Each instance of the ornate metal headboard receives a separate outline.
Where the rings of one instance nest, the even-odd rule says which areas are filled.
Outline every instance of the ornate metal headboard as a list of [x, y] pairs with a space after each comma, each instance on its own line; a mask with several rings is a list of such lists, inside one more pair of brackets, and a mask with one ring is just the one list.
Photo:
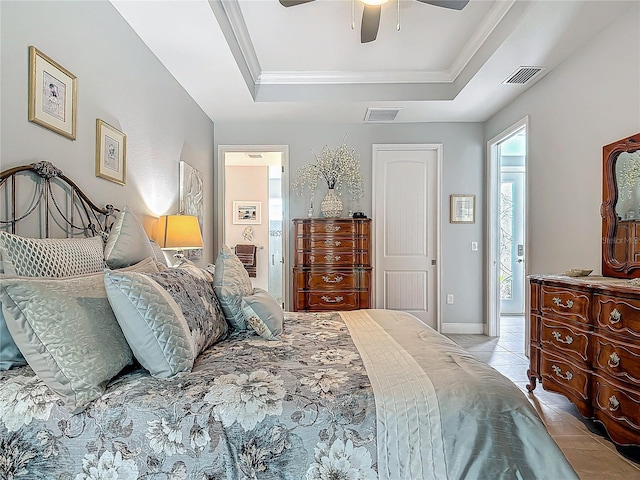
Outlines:
[[46, 238], [52, 237], [52, 230], [55, 229], [56, 236], [74, 237], [79, 236], [95, 236], [109, 231], [114, 216], [117, 211], [112, 205], [107, 205], [103, 208], [96, 206], [83, 191], [58, 168], [48, 161], [43, 161], [12, 168], [0, 173], [0, 230], [17, 233], [17, 223], [33, 215], [38, 216], [37, 232], [30, 231], [28, 235]]

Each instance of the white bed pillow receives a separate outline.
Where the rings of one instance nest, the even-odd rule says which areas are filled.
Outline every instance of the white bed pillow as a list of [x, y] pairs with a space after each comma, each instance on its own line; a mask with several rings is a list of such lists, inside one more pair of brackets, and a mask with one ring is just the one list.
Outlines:
[[243, 331], [248, 329], [242, 312], [242, 297], [253, 294], [253, 287], [248, 274], [242, 263], [236, 255], [225, 244], [220, 251], [215, 263], [214, 280], [214, 290], [219, 300], [227, 320], [233, 329]]
[[271, 295], [270, 293], [263, 289], [255, 287], [252, 295], [242, 298], [242, 310], [246, 323], [260, 336], [268, 340], [279, 340], [280, 335], [283, 331], [284, 315], [282, 308]]
[[33, 370], [49, 388], [60, 395], [69, 409], [75, 413], [81, 411], [88, 403], [102, 395], [107, 383], [132, 361], [132, 353], [108, 302], [102, 273], [64, 278], [0, 278], [0, 296], [6, 316], [6, 323], [15, 342]]
[[136, 216], [126, 206], [117, 215], [111, 228], [104, 250], [104, 259], [107, 265], [112, 269], [125, 267], [139, 262], [148, 257], [154, 257], [155, 255], [143, 226]]

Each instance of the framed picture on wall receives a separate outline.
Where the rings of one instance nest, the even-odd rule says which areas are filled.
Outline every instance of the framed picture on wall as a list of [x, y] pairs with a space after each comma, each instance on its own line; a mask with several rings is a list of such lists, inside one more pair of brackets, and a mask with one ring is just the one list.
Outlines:
[[96, 176], [112, 181], [121, 185], [125, 185], [126, 181], [126, 135], [112, 126], [100, 119], [96, 120]]
[[257, 201], [233, 201], [233, 224], [261, 224], [261, 202]]
[[28, 107], [28, 120], [73, 140], [76, 139], [77, 84], [77, 77], [33, 46], [29, 46], [29, 84]]
[[450, 223], [475, 223], [475, 195], [467, 194], [454, 194], [450, 196]]

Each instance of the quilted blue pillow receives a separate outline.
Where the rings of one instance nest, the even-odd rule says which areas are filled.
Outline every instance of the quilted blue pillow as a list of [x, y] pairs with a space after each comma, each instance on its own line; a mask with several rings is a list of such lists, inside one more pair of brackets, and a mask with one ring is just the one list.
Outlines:
[[[17, 275], [25, 277], [66, 277], [103, 271], [104, 266], [102, 238], [98, 236], [89, 238], [41, 239], [27, 238], [5, 232], [0, 232], [0, 274]], [[2, 308], [0, 308], [0, 370], [7, 370], [13, 367], [23, 366], [27, 363], [10, 334], [7, 328]]]
[[190, 371], [194, 360], [201, 352], [226, 336], [228, 332], [228, 326], [221, 308], [210, 282], [182, 268], [169, 268], [158, 273], [148, 274], [139, 274], [123, 272], [108, 272], [105, 276], [105, 284], [110, 303], [133, 352], [137, 359], [154, 377], [169, 377], [183, 371]]

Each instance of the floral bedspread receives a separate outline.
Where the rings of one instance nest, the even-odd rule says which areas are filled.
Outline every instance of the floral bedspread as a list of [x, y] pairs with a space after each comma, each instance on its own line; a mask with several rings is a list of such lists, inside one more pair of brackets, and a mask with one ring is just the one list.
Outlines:
[[113, 380], [104, 395], [79, 414], [71, 415], [48, 388], [40, 382], [29, 367], [0, 372], [0, 477], [31, 480], [138, 479], [376, 479], [376, 415], [372, 389], [361, 359], [339, 314], [286, 314], [282, 341], [267, 341], [250, 332], [236, 334], [208, 349], [199, 356], [192, 372], [166, 380], [152, 378], [143, 369], [132, 369]]

